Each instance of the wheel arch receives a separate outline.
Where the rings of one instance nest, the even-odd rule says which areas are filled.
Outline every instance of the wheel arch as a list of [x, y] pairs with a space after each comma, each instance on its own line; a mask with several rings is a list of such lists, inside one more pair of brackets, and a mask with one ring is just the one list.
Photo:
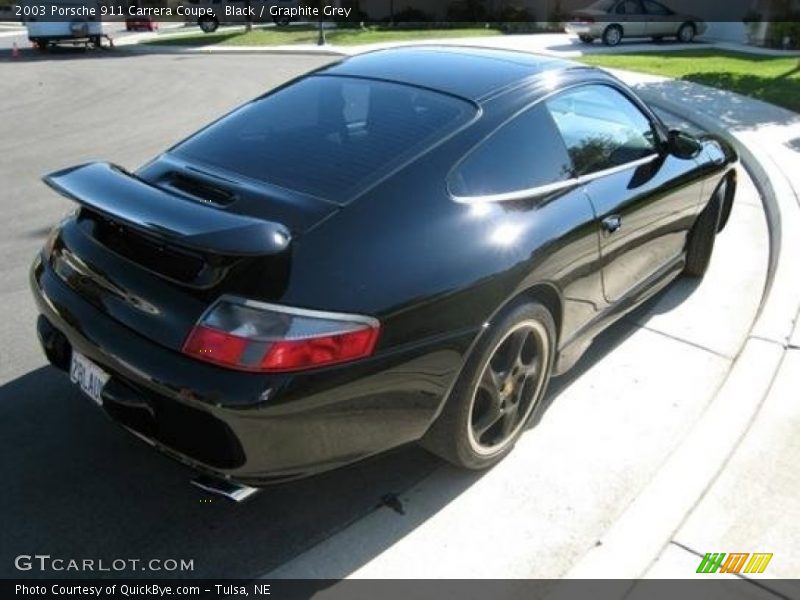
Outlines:
[[561, 330], [563, 319], [563, 299], [561, 293], [553, 283], [541, 282], [533, 285], [519, 292], [503, 305], [497, 314], [504, 311], [509, 307], [525, 301], [534, 301], [539, 302], [545, 306], [552, 316], [556, 327], [556, 335], [555, 346], [556, 350], [558, 346], [558, 341], [561, 337]]
[[563, 322], [563, 297], [557, 286], [551, 282], [541, 281], [517, 290], [489, 316], [480, 332], [473, 340], [461, 360], [461, 364], [447, 391], [443, 396], [438, 409], [429, 426], [429, 430], [439, 418], [445, 406], [449, 402], [456, 383], [462, 375], [464, 369], [488, 326], [500, 316], [519, 305], [530, 302], [539, 302], [549, 311], [555, 323], [556, 335], [553, 346], [554, 358], [553, 365], [557, 363], [559, 351], [558, 347], [561, 336], [561, 330]]

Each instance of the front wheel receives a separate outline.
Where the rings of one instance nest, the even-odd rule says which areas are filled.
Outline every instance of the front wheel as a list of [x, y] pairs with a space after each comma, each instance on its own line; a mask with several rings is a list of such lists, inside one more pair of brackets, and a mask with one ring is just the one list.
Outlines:
[[200, 29], [205, 33], [212, 33], [218, 29], [219, 25], [219, 21], [214, 17], [202, 17], [198, 22]]
[[426, 448], [459, 467], [476, 470], [485, 469], [495, 464], [511, 451], [544, 396], [552, 369], [556, 335], [555, 323], [549, 311], [539, 303], [521, 304], [499, 318], [497, 322], [476, 345], [461, 374], [442, 413], [422, 442]]
[[705, 275], [711, 260], [721, 214], [722, 205], [727, 192], [727, 178], [718, 187], [710, 201], [697, 219], [689, 234], [686, 249], [686, 263], [683, 274], [689, 277], [701, 278]]
[[272, 18], [276, 26], [283, 27], [288, 26], [291, 22], [291, 18], [287, 16], [277, 16]]
[[617, 25], [612, 25], [607, 27], [603, 34], [602, 39], [605, 45], [613, 47], [619, 45], [623, 38], [623, 31], [621, 27]]
[[579, 39], [582, 43], [588, 44], [592, 44], [594, 40], [593, 36], [587, 35], [581, 35], [580, 34]]

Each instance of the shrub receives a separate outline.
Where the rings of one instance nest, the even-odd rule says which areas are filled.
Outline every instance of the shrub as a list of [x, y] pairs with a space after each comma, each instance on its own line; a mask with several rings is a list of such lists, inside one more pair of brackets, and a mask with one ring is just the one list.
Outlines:
[[535, 15], [526, 8], [514, 5], [516, 6], [506, 6], [494, 12], [491, 16], [494, 21], [506, 23], [510, 22], [523, 23], [528, 23], [536, 21]]
[[768, 30], [766, 40], [766, 45], [773, 48], [796, 49], [800, 47], [800, 12], [796, 13], [789, 13], [780, 21], [771, 23]]
[[484, 0], [456, 0], [448, 5], [446, 14], [448, 20], [453, 21], [470, 22], [487, 21], [488, 15]]
[[421, 10], [411, 7], [407, 7], [394, 14], [394, 21], [397, 23], [415, 23], [428, 22], [432, 20], [432, 16]]

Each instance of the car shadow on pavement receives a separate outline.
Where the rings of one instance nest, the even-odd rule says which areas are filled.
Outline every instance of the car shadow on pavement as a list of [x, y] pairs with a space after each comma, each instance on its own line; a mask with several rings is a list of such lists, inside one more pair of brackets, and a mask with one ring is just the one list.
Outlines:
[[605, 46], [599, 38], [590, 44], [581, 42], [577, 37], [570, 37], [568, 42], [547, 45], [546, 50], [554, 53], [579, 51], [584, 54], [615, 54], [635, 52], [653, 52], [662, 49], [669, 50], [689, 48], [693, 46], [704, 47], [705, 43], [699, 40], [688, 44], [679, 44], [675, 39], [662, 39], [657, 41], [643, 38], [624, 39], [616, 46]]
[[[165, 573], [140, 569], [117, 572], [20, 572], [14, 568], [14, 557], [23, 554], [47, 554], [53, 557], [102, 559], [108, 567], [114, 559], [192, 559], [194, 570], [169, 574], [180, 577], [235, 578], [258, 577], [275, 569], [376, 509], [390, 510], [397, 514], [397, 525], [366, 541], [339, 562], [344, 577], [428, 520], [482, 477], [480, 473], [458, 471], [416, 446], [406, 447], [343, 469], [296, 482], [271, 486], [241, 505], [208, 495], [189, 484], [195, 472], [156, 452], [105, 418], [104, 414], [70, 384], [67, 375], [51, 367], [41, 367], [0, 387], [0, 450], [3, 480], [11, 482], [0, 500], [0, 509], [7, 520], [0, 541], [0, 577], [160, 577]], [[539, 414], [543, 414], [564, 389], [637, 330], [637, 325], [625, 318], [599, 336], [576, 366], [563, 377], [554, 378]], [[426, 502], [406, 515], [404, 493], [434, 473], [427, 484]]]
[[207, 495], [189, 484], [194, 472], [157, 453], [111, 422], [70, 384], [67, 376], [51, 367], [42, 367], [0, 387], [0, 451], [5, 489], [0, 500], [4, 523], [0, 544], [0, 577], [114, 577], [159, 577], [163, 572], [132, 571], [97, 573], [16, 571], [13, 558], [22, 554], [45, 554], [62, 558], [127, 559], [180, 558], [194, 561], [194, 571], [173, 574], [180, 577], [253, 577], [269, 571], [383, 504], [402, 510], [395, 497], [442, 464], [422, 449], [410, 446], [341, 470], [301, 481], [273, 486], [241, 505]]

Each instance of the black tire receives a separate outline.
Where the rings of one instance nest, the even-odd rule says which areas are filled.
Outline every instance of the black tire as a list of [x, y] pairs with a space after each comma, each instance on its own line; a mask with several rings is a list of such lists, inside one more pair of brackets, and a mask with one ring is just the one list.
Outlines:
[[708, 268], [712, 254], [718, 229], [722, 206], [726, 192], [727, 182], [727, 177], [716, 189], [712, 198], [696, 220], [689, 234], [686, 249], [686, 263], [683, 273], [686, 277], [703, 278]]
[[696, 29], [693, 23], [684, 23], [679, 27], [677, 34], [677, 41], [681, 43], [692, 43], [696, 34]]
[[623, 29], [618, 25], [610, 25], [603, 32], [602, 40], [605, 45], [613, 47], [620, 44], [624, 35]]
[[217, 18], [205, 16], [206, 17], [201, 17], [198, 21], [198, 25], [204, 33], [212, 33], [216, 31], [219, 26], [219, 22]]
[[284, 27], [288, 26], [291, 22], [291, 18], [287, 16], [277, 16], [272, 18], [276, 26], [280, 27]]
[[592, 44], [594, 41], [594, 37], [593, 37], [589, 35], [580, 35], [579, 38], [580, 41], [586, 44]]
[[479, 470], [493, 466], [511, 451], [538, 407], [546, 391], [553, 365], [556, 337], [555, 323], [549, 311], [540, 303], [525, 303], [511, 307], [501, 315], [477, 343], [451, 393], [443, 412], [421, 442], [425, 448], [455, 465], [466, 469]]

